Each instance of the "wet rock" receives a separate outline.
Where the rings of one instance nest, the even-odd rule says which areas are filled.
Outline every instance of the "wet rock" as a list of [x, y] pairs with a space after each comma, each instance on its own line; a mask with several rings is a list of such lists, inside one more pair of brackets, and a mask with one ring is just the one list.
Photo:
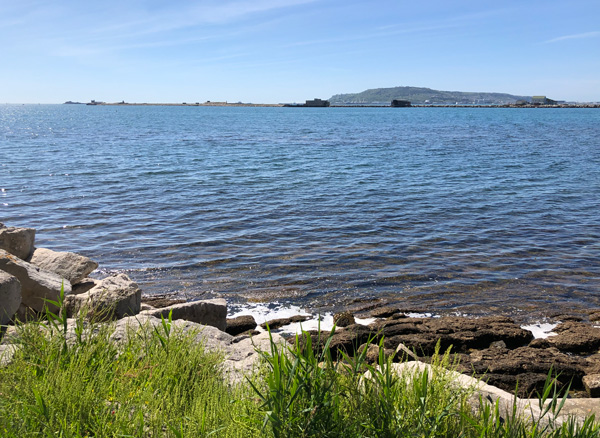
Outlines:
[[450, 346], [454, 352], [467, 352], [473, 349], [487, 349], [491, 344], [502, 342], [507, 348], [514, 348], [526, 345], [533, 339], [533, 334], [529, 331], [521, 328], [508, 318], [500, 317], [491, 317], [474, 319], [454, 317], [445, 317], [443, 318], [409, 318], [398, 320], [392, 320], [378, 321], [370, 325], [371, 330], [384, 334], [389, 348], [396, 348], [395, 343], [403, 343], [411, 348], [415, 348], [419, 354], [431, 355], [437, 342], [440, 342], [440, 353], [444, 353]]
[[589, 314], [589, 320], [593, 322], [595, 322], [600, 321], [600, 310], [597, 310], [596, 308], [596, 310]]
[[102, 280], [94, 287], [85, 293], [77, 295], [71, 295], [65, 298], [64, 308], [67, 315], [70, 317], [77, 315], [80, 311], [85, 311], [88, 318], [100, 321], [104, 321], [114, 319], [120, 319], [126, 316], [136, 315], [140, 312], [141, 298], [141, 291], [136, 283], [131, 280], [126, 274], [117, 274], [106, 278]]
[[589, 397], [596, 398], [600, 397], [600, 374], [591, 374], [584, 376], [582, 380], [586, 391]]
[[172, 320], [184, 320], [193, 322], [199, 324], [215, 327], [225, 332], [227, 324], [226, 320], [227, 310], [227, 305], [225, 299], [214, 299], [212, 300], [205, 300], [182, 303], [153, 310], [144, 311], [143, 314], [159, 318], [163, 317], [167, 319], [171, 313]]
[[524, 374], [539, 374], [546, 377], [550, 371], [558, 376], [558, 380], [563, 384], [573, 383], [573, 388], [581, 387], [581, 382], [587, 363], [583, 358], [562, 353], [554, 347], [546, 349], [526, 347], [520, 347], [513, 350], [493, 348], [473, 352], [460, 364], [461, 372], [474, 372], [479, 375], [498, 374], [516, 376]]
[[38, 312], [43, 312], [46, 306], [52, 311], [58, 311], [57, 307], [45, 300], [58, 301], [63, 287], [65, 296], [68, 296], [71, 292], [71, 285], [69, 281], [53, 273], [47, 272], [5, 251], [0, 249], [0, 270], [7, 272], [17, 278], [21, 285], [21, 295], [22, 303]]
[[558, 325], [553, 331], [558, 335], [547, 338], [548, 342], [553, 346], [564, 352], [581, 353], [595, 353], [600, 347], [600, 329], [588, 324], [577, 322], [566, 322]]
[[254, 330], [257, 326], [255, 318], [251, 315], [243, 315], [235, 318], [228, 318], [226, 321], [226, 332], [232, 336], [236, 336], [243, 333]]
[[530, 331], [522, 329], [509, 318], [503, 317], [487, 317], [474, 319], [455, 317], [445, 317], [443, 318], [431, 318], [425, 324], [428, 328], [430, 332], [444, 334], [448, 335], [448, 340], [453, 346], [454, 351], [459, 351], [466, 352], [471, 349], [476, 349], [487, 348], [492, 342], [503, 341], [508, 348], [514, 348], [526, 345], [533, 339], [533, 335]]
[[312, 317], [309, 315], [297, 315], [287, 318], [274, 319], [261, 324], [262, 329], [267, 329], [267, 325], [270, 330], [275, 330], [287, 325], [294, 323], [303, 322], [308, 320]]
[[338, 313], [334, 314], [333, 319], [334, 324], [339, 327], [346, 327], [352, 325], [356, 323], [354, 316], [349, 312], [340, 312], [342, 313]]
[[26, 260], [33, 252], [35, 236], [35, 229], [29, 228], [6, 227], [2, 224], [0, 224], [0, 249], [14, 255], [22, 260]]
[[17, 278], [5, 272], [0, 271], [0, 325], [4, 325], [11, 321], [21, 305], [21, 285]]
[[52, 272], [68, 280], [72, 285], [78, 283], [98, 267], [98, 263], [84, 256], [70, 252], [59, 252], [44, 248], [36, 248], [28, 261], [32, 264], [39, 267], [45, 271]]

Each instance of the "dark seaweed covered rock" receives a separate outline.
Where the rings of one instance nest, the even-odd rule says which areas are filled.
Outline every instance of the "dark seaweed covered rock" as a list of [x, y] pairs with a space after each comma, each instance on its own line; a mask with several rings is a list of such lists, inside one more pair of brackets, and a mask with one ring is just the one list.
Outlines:
[[228, 318], [225, 332], [233, 336], [234, 336], [251, 331], [255, 329], [257, 325], [256, 321], [254, 317], [250, 315], [243, 315], [235, 318]]
[[274, 319], [261, 324], [261, 328], [267, 329], [267, 325], [271, 331], [277, 329], [289, 324], [299, 322], [304, 322], [312, 317], [309, 315], [297, 315], [287, 318]]
[[574, 353], [592, 353], [597, 352], [600, 347], [600, 330], [592, 325], [579, 322], [573, 322], [569, 321], [559, 325], [553, 330], [557, 335], [548, 338], [548, 342], [553, 346], [562, 351]]

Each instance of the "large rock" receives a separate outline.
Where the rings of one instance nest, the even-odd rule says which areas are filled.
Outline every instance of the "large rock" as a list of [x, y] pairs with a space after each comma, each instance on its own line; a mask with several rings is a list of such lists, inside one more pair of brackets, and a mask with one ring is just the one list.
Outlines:
[[136, 315], [140, 312], [141, 300], [141, 291], [137, 284], [124, 274], [118, 274], [106, 278], [102, 280], [95, 286], [87, 292], [81, 294], [68, 296], [65, 300], [65, 308], [66, 314], [70, 317], [75, 315], [82, 311], [87, 312], [87, 317], [97, 320], [103, 320], [118, 319], [128, 316]]
[[3, 250], [0, 250], [0, 270], [7, 272], [17, 278], [21, 284], [21, 289], [22, 303], [27, 306], [38, 312], [43, 312], [46, 306], [52, 311], [58, 311], [57, 307], [44, 300], [58, 301], [61, 293], [61, 288], [64, 288], [64, 295], [67, 296], [71, 293], [71, 283], [67, 280], [53, 273], [47, 272]]
[[463, 355], [458, 370], [468, 374], [474, 374], [480, 376], [489, 383], [509, 391], [515, 391], [517, 380], [519, 384], [519, 394], [529, 396], [530, 393], [541, 392], [548, 374], [556, 375], [560, 385], [572, 384], [575, 389], [582, 388], [582, 379], [588, 362], [583, 358], [562, 353], [554, 347], [545, 349], [526, 347], [522, 347], [512, 350], [497, 348], [491, 348], [473, 352], [469, 355]]
[[184, 320], [215, 327], [225, 332], [227, 325], [226, 317], [227, 313], [227, 307], [225, 299], [214, 299], [212, 300], [196, 301], [177, 304], [157, 309], [144, 311], [144, 315], [152, 316], [158, 318], [162, 317], [167, 319], [170, 313], [173, 320]]
[[48, 272], [52, 272], [70, 281], [72, 285], [78, 283], [98, 267], [98, 263], [84, 256], [69, 252], [59, 252], [44, 248], [36, 248], [33, 253], [29, 261], [32, 264], [41, 268]]
[[11, 321], [14, 315], [17, 311], [21, 303], [21, 285], [17, 278], [5, 272], [0, 271], [0, 325], [4, 325]]
[[236, 336], [243, 333], [254, 330], [257, 326], [255, 318], [251, 315], [243, 315], [235, 318], [231, 318], [227, 319], [226, 324], [226, 332], [232, 336]]
[[515, 348], [526, 345], [533, 339], [533, 335], [530, 331], [522, 329], [509, 318], [499, 317], [488, 317], [475, 319], [455, 317], [443, 317], [441, 318], [406, 318], [395, 320], [378, 321], [370, 325], [371, 329], [376, 332], [381, 333], [386, 337], [386, 348], [396, 348], [398, 343], [402, 343], [421, 354], [428, 355], [432, 354], [438, 341], [440, 345], [440, 351], [443, 352], [452, 346], [452, 351], [465, 353], [472, 349], [484, 349], [496, 342], [502, 341], [508, 348]]
[[0, 224], [0, 249], [4, 250], [14, 255], [23, 260], [26, 260], [33, 252], [35, 236], [35, 229], [27, 228], [6, 227]]

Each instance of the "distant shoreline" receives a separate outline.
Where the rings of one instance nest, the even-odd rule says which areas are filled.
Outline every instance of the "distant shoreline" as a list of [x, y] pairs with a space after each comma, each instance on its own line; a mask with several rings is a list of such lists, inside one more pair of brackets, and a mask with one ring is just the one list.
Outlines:
[[[310, 107], [280, 104], [244, 103], [213, 102], [197, 103], [126, 103], [120, 102], [116, 103], [96, 102], [92, 103], [66, 102], [63, 104], [76, 104], [94, 106], [174, 106], [197, 107], [277, 107], [300, 108], [312, 108]], [[425, 104], [412, 104], [410, 108], [600, 108], [600, 104], [568, 104], [546, 105], [534, 105], [530, 104], [524, 105], [511, 104], [495, 105], [475, 105]], [[389, 105], [365, 104], [366, 105], [356, 104], [340, 105], [333, 104], [328, 107], [323, 108], [394, 108]]]

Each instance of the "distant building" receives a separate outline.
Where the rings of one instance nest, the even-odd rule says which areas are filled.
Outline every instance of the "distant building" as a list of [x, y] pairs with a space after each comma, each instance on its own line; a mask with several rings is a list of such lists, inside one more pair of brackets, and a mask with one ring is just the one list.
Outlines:
[[521, 106], [523, 106], [529, 104], [529, 102], [525, 100], [517, 100], [515, 104]]
[[532, 99], [532, 104], [537, 105], [554, 105], [558, 103], [554, 100], [550, 99], [545, 96], [533, 96]]
[[395, 99], [391, 101], [391, 107], [411, 107], [411, 102], [406, 100], [401, 100]]
[[313, 100], [306, 100], [306, 102], [304, 106], [309, 107], [328, 107], [330, 106], [330, 102], [326, 100], [323, 100], [316, 98]]

